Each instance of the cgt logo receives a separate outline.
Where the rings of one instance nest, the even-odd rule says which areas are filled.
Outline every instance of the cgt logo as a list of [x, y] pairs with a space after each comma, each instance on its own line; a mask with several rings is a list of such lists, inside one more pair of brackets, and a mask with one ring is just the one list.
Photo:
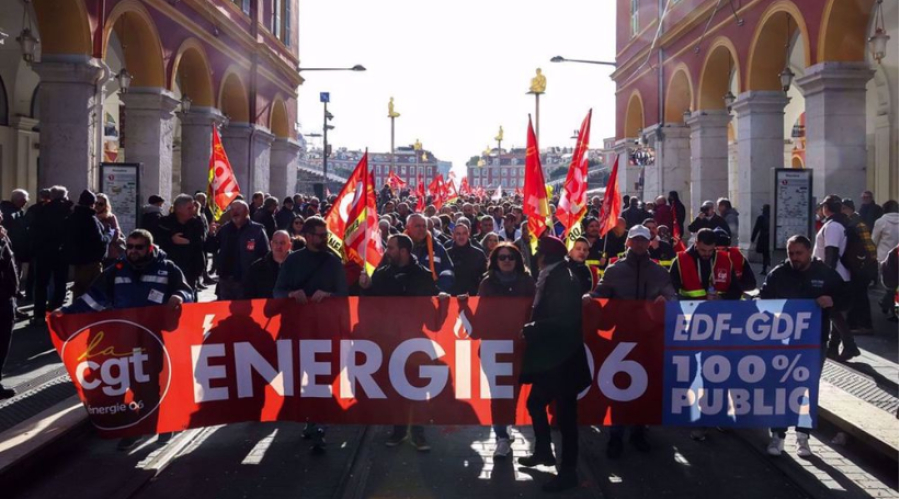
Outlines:
[[70, 374], [73, 378], [93, 424], [102, 430], [117, 430], [132, 427], [153, 415], [158, 415], [157, 411], [169, 388], [171, 360], [165, 346], [158, 336], [145, 327], [129, 321], [119, 320], [108, 320], [91, 324], [74, 333], [63, 345], [62, 356], [66, 366], [76, 366]]

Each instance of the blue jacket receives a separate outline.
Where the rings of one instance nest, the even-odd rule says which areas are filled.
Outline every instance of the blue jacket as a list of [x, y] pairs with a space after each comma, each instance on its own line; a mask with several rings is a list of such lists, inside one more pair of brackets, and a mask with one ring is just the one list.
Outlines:
[[88, 292], [63, 309], [63, 313], [78, 313], [95, 312], [110, 309], [136, 308], [166, 304], [172, 295], [180, 296], [186, 304], [192, 301], [193, 292], [187, 283], [181, 270], [167, 258], [163, 250], [155, 249], [152, 261], [145, 267], [141, 269], [136, 268], [124, 258], [120, 259], [114, 264], [105, 269], [102, 273], [92, 284]]
[[[454, 266], [448, 254], [446, 249], [435, 240], [433, 242], [434, 264], [434, 269], [437, 276], [436, 284], [441, 292], [450, 293], [455, 281]], [[421, 244], [414, 244], [412, 253], [416, 258], [419, 264], [430, 271], [430, 264], [427, 244], [424, 240]]]

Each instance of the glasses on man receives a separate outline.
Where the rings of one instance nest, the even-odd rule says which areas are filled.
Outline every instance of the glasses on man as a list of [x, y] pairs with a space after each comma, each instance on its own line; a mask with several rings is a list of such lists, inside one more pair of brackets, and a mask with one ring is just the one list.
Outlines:
[[320, 238], [324, 238], [327, 237], [328, 233], [327, 231], [325, 232], [317, 232], [309, 233], [310, 236], [315, 236]]

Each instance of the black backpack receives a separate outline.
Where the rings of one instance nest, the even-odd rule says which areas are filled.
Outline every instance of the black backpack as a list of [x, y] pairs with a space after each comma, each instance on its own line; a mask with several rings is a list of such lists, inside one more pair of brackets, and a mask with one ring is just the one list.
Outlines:
[[841, 262], [849, 271], [853, 279], [859, 279], [867, 281], [871, 281], [877, 278], [878, 274], [878, 264], [877, 259], [869, 252], [857, 226], [848, 220], [845, 226], [845, 233], [847, 241], [845, 250], [841, 257]]

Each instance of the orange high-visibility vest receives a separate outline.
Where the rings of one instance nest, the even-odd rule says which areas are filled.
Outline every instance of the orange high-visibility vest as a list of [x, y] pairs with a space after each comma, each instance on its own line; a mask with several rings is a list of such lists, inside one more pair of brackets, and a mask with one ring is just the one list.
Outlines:
[[718, 294], [724, 294], [729, 290], [731, 283], [732, 263], [726, 251], [717, 251], [713, 259], [710, 277], [710, 282], [705, 285], [701, 281], [701, 277], [697, 263], [691, 254], [685, 251], [678, 253], [677, 258], [679, 272], [682, 284], [679, 294], [686, 297], [697, 299], [705, 299], [708, 287], [713, 287]]

